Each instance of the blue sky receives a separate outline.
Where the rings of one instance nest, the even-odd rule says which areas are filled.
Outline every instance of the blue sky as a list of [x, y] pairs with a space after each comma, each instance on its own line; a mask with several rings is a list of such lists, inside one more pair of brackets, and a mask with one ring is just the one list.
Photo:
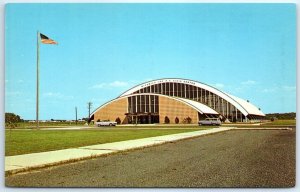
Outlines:
[[294, 4], [7, 4], [5, 11], [5, 111], [15, 113], [26, 119], [35, 119], [36, 69], [36, 44], [38, 31], [57, 41], [59, 45], [40, 45], [40, 119], [75, 119], [75, 106], [77, 106], [79, 119], [88, 115], [87, 102], [92, 101], [94, 109], [107, 101], [116, 97], [124, 91], [137, 84], [150, 80], [162, 78], [183, 78], [195, 80], [214, 86], [219, 89], [247, 100], [261, 108], [264, 113], [287, 112], [296, 112], [296, 10]]

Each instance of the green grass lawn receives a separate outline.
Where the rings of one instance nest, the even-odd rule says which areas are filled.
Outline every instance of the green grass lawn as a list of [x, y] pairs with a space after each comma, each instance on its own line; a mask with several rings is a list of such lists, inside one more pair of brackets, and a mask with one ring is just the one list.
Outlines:
[[98, 144], [114, 142], [149, 137], [157, 136], [180, 133], [194, 131], [199, 130], [199, 126], [198, 129], [140, 129], [142, 130], [136, 129], [102, 129], [90, 130], [92, 129], [84, 130], [11, 130], [6, 130], [5, 147], [5, 155], [8, 156], [40, 152], [63, 149]]
[[269, 122], [263, 125], [296, 125], [296, 120], [294, 119], [292, 120], [276, 120], [272, 122]]
[[[75, 122], [39, 122], [39, 126], [42, 127], [50, 127], [48, 126], [52, 127], [59, 126], [84, 126], [85, 122], [78, 122], [77, 125], [76, 124]], [[36, 123], [34, 122], [20, 122], [15, 124], [16, 127], [14, 128], [21, 128], [19, 129], [26, 128], [34, 128], [36, 127]], [[7, 124], [6, 127], [7, 128], [8, 128]]]

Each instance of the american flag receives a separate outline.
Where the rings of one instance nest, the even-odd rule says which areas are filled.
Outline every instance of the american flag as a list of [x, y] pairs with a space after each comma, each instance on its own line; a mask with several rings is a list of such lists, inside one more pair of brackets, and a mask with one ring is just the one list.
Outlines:
[[59, 44], [57, 42], [40, 33], [41, 41], [42, 43], [47, 44]]

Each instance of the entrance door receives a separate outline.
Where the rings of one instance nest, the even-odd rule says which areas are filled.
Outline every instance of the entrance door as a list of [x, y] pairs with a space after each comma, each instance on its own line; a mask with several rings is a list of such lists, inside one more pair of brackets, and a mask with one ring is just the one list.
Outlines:
[[138, 123], [141, 124], [148, 124], [159, 123], [159, 115], [142, 115], [137, 117], [138, 119]]

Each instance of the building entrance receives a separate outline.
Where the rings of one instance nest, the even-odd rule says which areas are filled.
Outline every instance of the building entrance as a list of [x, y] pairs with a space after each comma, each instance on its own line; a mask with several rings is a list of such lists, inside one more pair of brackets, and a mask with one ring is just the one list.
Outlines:
[[128, 123], [135, 124], [150, 124], [159, 123], [159, 115], [157, 114], [127, 114]]

